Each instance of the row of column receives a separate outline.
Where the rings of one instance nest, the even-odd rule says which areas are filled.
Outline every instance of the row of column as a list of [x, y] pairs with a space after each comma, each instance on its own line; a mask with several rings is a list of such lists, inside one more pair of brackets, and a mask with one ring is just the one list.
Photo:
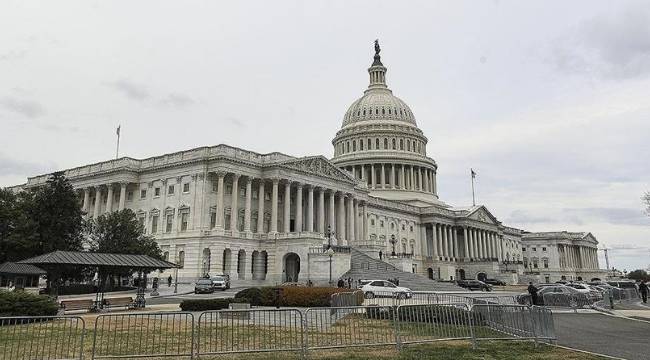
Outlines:
[[[503, 239], [498, 233], [491, 231], [472, 227], [462, 226], [463, 227], [440, 223], [431, 223], [432, 233], [431, 250], [428, 255], [447, 261], [456, 261], [460, 259], [473, 260], [473, 261], [484, 260], [501, 261], [504, 257], [504, 252]], [[459, 232], [463, 238], [459, 240]]]
[[[292, 204], [291, 195], [295, 188], [295, 207], [294, 232], [306, 231], [326, 234], [326, 229], [330, 230], [337, 241], [337, 245], [347, 245], [348, 241], [365, 238], [368, 228], [357, 218], [362, 214], [365, 219], [366, 209], [365, 202], [361, 202], [352, 194], [277, 178], [271, 178], [271, 215], [269, 233], [291, 233], [290, 225]], [[258, 214], [257, 233], [262, 233], [264, 228], [265, 199], [267, 179], [256, 179], [246, 176], [243, 180], [246, 185], [244, 211], [244, 232], [251, 232], [251, 215], [253, 182], [257, 183], [258, 199]], [[217, 176], [216, 228], [224, 229], [225, 206], [224, 201], [225, 179], [227, 175], [231, 177], [232, 185], [231, 202], [230, 206], [232, 214], [237, 214], [239, 197], [239, 184], [241, 175], [237, 174], [220, 172]], [[284, 194], [282, 229], [278, 229], [279, 205], [279, 195], [281, 190]], [[236, 232], [238, 216], [230, 215], [230, 229]], [[360, 206], [362, 213], [358, 212]]]
[[348, 166], [344, 168], [351, 173], [356, 178], [366, 181], [370, 189], [395, 189], [426, 192], [436, 194], [436, 179], [434, 170], [426, 167], [389, 163], [373, 163], [371, 164]]
[[[92, 213], [92, 217], [95, 219], [101, 215], [101, 199], [104, 188], [106, 188], [106, 202], [105, 213], [113, 211], [114, 188], [114, 184], [108, 184], [103, 186], [94, 186], [83, 188], [83, 201], [82, 208], [85, 213], [89, 214], [91, 203], [90, 204], [91, 193], [94, 193], [94, 207]], [[122, 211], [125, 207], [127, 183], [120, 183], [119, 187], [118, 210]]]
[[558, 245], [561, 259], [561, 267], [591, 269], [598, 269], [598, 260], [597, 249], [578, 245], [563, 245]]

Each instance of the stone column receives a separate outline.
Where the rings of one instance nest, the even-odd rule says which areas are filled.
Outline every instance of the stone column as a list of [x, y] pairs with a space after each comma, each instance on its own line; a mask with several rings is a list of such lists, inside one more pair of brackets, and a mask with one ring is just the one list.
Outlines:
[[272, 185], [271, 218], [271, 222], [270, 233], [277, 233], [278, 231], [277, 225], [278, 215], [278, 195], [279, 179], [275, 177], [272, 181]]
[[418, 168], [418, 173], [419, 189], [420, 191], [424, 191], [423, 180], [422, 168]]
[[314, 230], [314, 198], [313, 193], [314, 195], [314, 190], [313, 186], [309, 186], [308, 190], [307, 207], [307, 226], [306, 228], [308, 232], [313, 232]]
[[463, 258], [466, 259], [470, 258], [469, 248], [468, 237], [468, 232], [467, 227], [464, 226], [463, 229], [464, 254]]
[[346, 231], [345, 206], [345, 196], [342, 192], [339, 196], [338, 215], [338, 245], [347, 245]]
[[381, 178], [380, 185], [381, 183], [381, 188], [384, 189], [386, 188], [385, 179], [385, 167], [383, 162], [381, 165]]
[[367, 183], [367, 179], [366, 175], [365, 168], [364, 164], [361, 164], [361, 179], [365, 182]]
[[470, 238], [470, 249], [471, 257], [472, 259], [476, 259], [478, 258], [478, 254], [476, 246], [476, 234], [474, 229], [470, 227], [468, 231]]
[[440, 224], [440, 230], [442, 238], [442, 250], [443, 256], [445, 261], [446, 260], [450, 257], [449, 250], [447, 228], [446, 230], [447, 225], [443, 224]]
[[126, 192], [128, 184], [129, 183], [120, 183], [120, 196], [118, 206], [119, 211], [124, 210], [125, 206], [126, 196]]
[[409, 190], [415, 190], [414, 172], [414, 168], [411, 164], [410, 169], [410, 179]]
[[362, 205], [362, 221], [363, 225], [362, 229], [363, 229], [362, 237], [361, 241], [367, 241], [368, 239], [368, 227], [367, 208], [367, 204], [364, 202]]
[[230, 225], [230, 229], [233, 233], [238, 231], [238, 207], [239, 189], [238, 182], [240, 175], [238, 174], [233, 174], [232, 186], [231, 193], [231, 212]]
[[258, 187], [258, 210], [257, 229], [257, 233], [264, 233], [264, 229], [265, 207], [265, 184], [264, 179], [260, 179]]
[[348, 211], [348, 234], [349, 234], [347, 238], [350, 244], [354, 244], [355, 240], [356, 240], [355, 231], [355, 225], [354, 202], [354, 197], [351, 195], [349, 195], [348, 198], [347, 213]]
[[362, 224], [359, 220], [359, 201], [355, 199], [353, 212], [355, 235], [355, 240], [359, 240], [363, 239], [363, 237], [361, 233], [362, 231]]
[[101, 198], [101, 188], [102, 187], [99, 186], [95, 187], [95, 200], [93, 214], [93, 218], [96, 219], [99, 217]]
[[375, 173], [374, 164], [371, 164], [371, 179], [370, 188], [373, 189], [375, 188], [376, 181], [375, 177]]
[[450, 229], [452, 231], [452, 235], [454, 246], [454, 259], [456, 262], [459, 257], [460, 259], [459, 248], [459, 244], [456, 227], [451, 226]]
[[325, 232], [325, 223], [324, 219], [325, 215], [324, 216], [325, 212], [324, 201], [325, 203], [324, 196], [325, 191], [323, 188], [319, 188], [318, 199], [318, 211], [317, 215], [318, 219], [317, 224], [318, 224], [317, 229], [318, 232], [324, 234]]
[[451, 224], [446, 226], [448, 241], [448, 252], [450, 260], [453, 260], [454, 256], [454, 244], [453, 237], [452, 228]]
[[400, 168], [400, 180], [401, 184], [400, 185], [400, 189], [407, 189], [405, 179], [405, 168], [403, 164], [402, 164]]
[[429, 189], [428, 171], [429, 170], [425, 168], [423, 171], [423, 179], [424, 191], [426, 192], [430, 192]]
[[329, 224], [330, 230], [333, 234], [337, 234], [336, 228], [335, 209], [335, 193], [334, 189], [329, 191], [329, 196], [328, 200], [329, 200], [328, 210], [329, 216], [328, 215], [329, 220]]
[[290, 232], [290, 218], [291, 198], [290, 200], [291, 185], [289, 181], [288, 180], [285, 184], [284, 198], [283, 225], [285, 234]]
[[113, 198], [114, 197], [113, 192], [113, 185], [109, 183], [108, 185], [107, 183], [107, 197], [106, 208], [105, 213], [109, 213], [112, 212]]
[[[224, 229], [224, 193], [225, 189], [224, 184], [224, 179], [226, 174], [224, 172], [220, 172], [216, 174], [218, 178], [217, 191], [217, 196], [216, 219], [216, 228], [220, 229]], [[163, 214], [163, 210], [161, 210], [161, 214]], [[161, 222], [164, 224], [165, 222]]]
[[247, 234], [251, 232], [251, 213], [252, 191], [252, 179], [249, 175], [246, 180], [245, 208], [244, 225], [244, 230]]
[[87, 214], [86, 215], [85, 214], [86, 218], [89, 211], [90, 192], [90, 188], [85, 188], [83, 189], [84, 195], [82, 211]]
[[391, 188], [394, 189], [396, 188], [395, 181], [396, 181], [395, 174], [395, 164], [393, 163], [391, 163], [391, 171], [390, 178]]
[[438, 247], [437, 225], [438, 224], [434, 223], [433, 222], [432, 227], [432, 255], [435, 260], [439, 260]]
[[487, 257], [491, 258], [494, 258], [494, 250], [493, 237], [493, 233], [489, 231], [486, 233], [487, 237], [488, 251], [489, 256]]
[[296, 189], [296, 206], [295, 204], [296, 209], [295, 216], [296, 216], [295, 221], [295, 232], [303, 232], [303, 185], [297, 182]]

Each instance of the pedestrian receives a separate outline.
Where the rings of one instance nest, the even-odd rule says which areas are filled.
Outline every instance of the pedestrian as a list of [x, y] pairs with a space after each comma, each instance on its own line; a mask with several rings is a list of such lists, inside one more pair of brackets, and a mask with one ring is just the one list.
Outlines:
[[399, 278], [395, 278], [395, 285], [399, 286]]
[[352, 279], [350, 276], [347, 280], [347, 287], [350, 288], [351, 288], [352, 280]]
[[340, 288], [344, 288], [345, 286], [344, 280], [341, 278], [340, 278], [337, 283], [337, 287]]
[[171, 287], [172, 283], [173, 280], [172, 275], [168, 275], [170, 276], [167, 279], [168, 287]]
[[383, 254], [381, 250], [379, 252], [379, 259], [382, 260], [382, 258]]
[[642, 280], [639, 286], [639, 290], [642, 298], [643, 303], [646, 304], [648, 300], [648, 297], [649, 287], [645, 280]]
[[537, 295], [538, 289], [534, 286], [532, 282], [529, 282], [528, 291], [531, 297], [531, 304], [534, 305], [538, 305]]

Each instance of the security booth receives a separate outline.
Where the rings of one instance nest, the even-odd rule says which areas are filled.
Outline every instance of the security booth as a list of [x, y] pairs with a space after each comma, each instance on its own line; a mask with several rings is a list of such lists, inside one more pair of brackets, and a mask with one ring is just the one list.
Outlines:
[[[62, 269], [74, 269], [80, 272], [91, 270], [99, 274], [95, 299], [91, 310], [98, 310], [116, 303], [129, 307], [141, 308], [145, 307], [145, 282], [142, 278], [143, 275], [156, 270], [162, 270], [174, 268], [178, 270], [178, 265], [170, 262], [145, 255], [141, 255], [106, 253], [98, 253], [79, 251], [56, 251], [20, 261], [19, 264], [36, 265], [46, 271], [50, 284], [58, 282]], [[106, 284], [106, 279], [109, 275], [125, 271], [138, 274], [138, 287], [135, 299], [126, 302], [127, 298], [105, 298]]]
[[40, 280], [42, 276], [47, 275], [46, 271], [36, 266], [28, 264], [23, 264], [11, 262], [6, 262], [1, 264], [0, 265], [0, 289], [20, 289], [38, 293]]

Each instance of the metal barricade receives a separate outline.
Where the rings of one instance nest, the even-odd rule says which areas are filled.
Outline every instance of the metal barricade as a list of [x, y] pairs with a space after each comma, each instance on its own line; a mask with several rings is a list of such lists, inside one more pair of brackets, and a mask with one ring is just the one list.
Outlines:
[[282, 351], [289, 351], [302, 352], [304, 348], [303, 337], [303, 315], [298, 309], [254, 309], [252, 310], [223, 310], [202, 312], [198, 319], [196, 350], [197, 355]]
[[396, 337], [394, 319], [394, 308], [390, 306], [359, 306], [357, 307], [315, 308], [309, 308], [305, 313], [305, 346], [307, 350], [313, 349], [338, 348], [396, 344]]
[[473, 339], [473, 330], [471, 322], [470, 311], [466, 304], [462, 303], [460, 304], [446, 304], [402, 305], [398, 306], [396, 311], [397, 339], [398, 346], [411, 343], [421, 343], [446, 340]]
[[530, 310], [532, 317], [532, 324], [535, 326], [534, 331], [535, 336], [540, 340], [552, 341], [556, 340], [555, 332], [554, 327], [554, 322], [551, 310], [549, 308], [537, 306], [531, 306]]
[[530, 307], [522, 305], [475, 305], [472, 309], [472, 322], [474, 326], [474, 335], [477, 340], [486, 340], [509, 339], [515, 338], [522, 339], [537, 339], [534, 322], [535, 320], [531, 313]]
[[33, 359], [50, 359], [63, 360], [82, 359], [85, 328], [85, 322], [81, 317], [40, 316], [38, 317], [0, 317], [0, 359], [4, 360]]
[[359, 290], [355, 290], [351, 292], [344, 292], [332, 294], [330, 300], [330, 305], [333, 307], [358, 306], [362, 304], [358, 303], [360, 299], [363, 299], [363, 291]]
[[194, 323], [194, 316], [188, 312], [159, 312], [161, 313], [117, 314], [103, 314], [98, 316], [95, 321], [92, 354], [92, 359], [113, 358], [131, 358], [148, 357], [155, 358], [185, 356], [193, 357]]

